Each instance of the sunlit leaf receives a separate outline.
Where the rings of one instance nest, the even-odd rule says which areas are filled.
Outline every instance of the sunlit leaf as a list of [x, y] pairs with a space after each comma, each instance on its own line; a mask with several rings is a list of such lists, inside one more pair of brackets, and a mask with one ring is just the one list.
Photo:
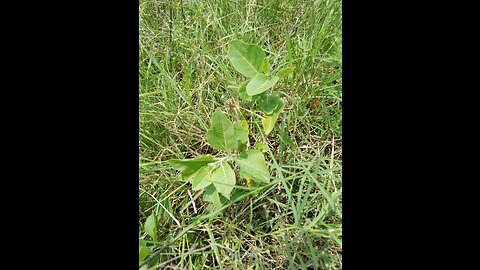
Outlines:
[[263, 67], [265, 55], [265, 53], [259, 46], [251, 44], [247, 44], [242, 41], [238, 40], [234, 40], [229, 43], [227, 55], [230, 61], [236, 70], [246, 77], [250, 78], [263, 71]]
[[263, 64], [263, 71], [265, 74], [269, 74], [270, 73], [270, 69], [268, 61], [268, 60], [265, 56]]
[[264, 92], [275, 85], [279, 79], [279, 77], [277, 76], [271, 76], [271, 78], [270, 79], [267, 75], [260, 73], [258, 73], [253, 77], [247, 85], [246, 87], [246, 91], [248, 95], [252, 96], [257, 95]]
[[235, 174], [231, 167], [225, 161], [220, 163], [220, 166], [211, 173], [211, 180], [214, 186], [218, 192], [228, 199], [230, 199], [230, 194], [234, 187], [236, 182]]
[[198, 170], [193, 179], [192, 184], [192, 189], [195, 191], [202, 189], [206, 187], [212, 183], [211, 180], [211, 173], [212, 169], [211, 167], [207, 165]]
[[168, 160], [167, 163], [171, 166], [177, 170], [179, 170], [182, 176], [185, 180], [189, 180], [199, 169], [208, 164], [216, 161], [211, 155], [207, 155], [205, 156], [199, 156], [195, 158], [191, 159], [176, 159]]
[[247, 137], [249, 133], [249, 128], [248, 123], [245, 119], [242, 119], [240, 122], [240, 123], [242, 127], [245, 130]]
[[143, 261], [148, 255], [150, 252], [148, 248], [146, 246], [142, 245], [140, 246], [139, 247], [139, 262]]
[[267, 145], [263, 143], [257, 143], [254, 148], [255, 149], [260, 151], [264, 153], [267, 152], [268, 152], [269, 149]]
[[145, 222], [144, 227], [145, 231], [149, 236], [153, 238], [154, 242], [155, 241], [157, 240], [156, 229], [156, 219], [154, 214], [152, 211], [152, 213], [147, 219]]
[[288, 67], [286, 68], [281, 69], [276, 73], [276, 77], [277, 76], [281, 78], [286, 77], [292, 74], [293, 74], [294, 68], [295, 67]]
[[214, 113], [212, 117], [211, 122], [212, 126], [207, 132], [207, 140], [210, 145], [215, 149], [219, 150], [236, 149], [238, 148], [238, 143], [234, 131], [234, 126], [230, 121], [223, 113], [219, 108]]
[[240, 166], [240, 175], [245, 178], [249, 178], [255, 181], [266, 183], [270, 182], [270, 174], [263, 155], [259, 150], [252, 149], [247, 151], [243, 152], [235, 159], [236, 163]]

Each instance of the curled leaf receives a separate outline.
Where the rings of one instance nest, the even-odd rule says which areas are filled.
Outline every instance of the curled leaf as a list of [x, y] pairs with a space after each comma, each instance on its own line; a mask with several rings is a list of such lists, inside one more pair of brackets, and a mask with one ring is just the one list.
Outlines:
[[281, 78], [286, 77], [292, 74], [293, 74], [294, 68], [295, 67], [289, 67], [281, 69], [275, 74]]
[[262, 120], [262, 124], [264, 129], [265, 134], [268, 135], [273, 129], [277, 120], [285, 105], [284, 106], [283, 101], [280, 107], [276, 112], [269, 116], [267, 116]]
[[263, 112], [268, 115], [272, 115], [276, 110], [282, 103], [278, 92], [274, 91], [276, 92], [272, 92], [272, 94], [268, 95], [266, 95], [262, 98], [258, 104], [258, 105]]

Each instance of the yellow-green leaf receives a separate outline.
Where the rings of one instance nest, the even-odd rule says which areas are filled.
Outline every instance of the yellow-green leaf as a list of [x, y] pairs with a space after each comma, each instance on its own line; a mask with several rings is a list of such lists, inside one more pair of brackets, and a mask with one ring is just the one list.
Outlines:
[[263, 143], [259, 143], [255, 145], [254, 149], [258, 150], [264, 153], [268, 151], [268, 149], [269, 149], [267, 145]]
[[263, 71], [265, 74], [269, 74], [270, 73], [270, 69], [268, 61], [268, 60], [265, 56], [263, 64]]
[[295, 67], [289, 67], [281, 69], [275, 74], [281, 78], [288, 76], [292, 74], [293, 74], [294, 68]]
[[153, 238], [154, 242], [155, 241], [157, 240], [156, 229], [156, 219], [154, 214], [152, 211], [152, 213], [147, 219], [145, 222], [144, 227], [145, 231], [149, 236]]
[[139, 262], [143, 261], [146, 257], [150, 253], [148, 248], [146, 246], [142, 245], [140, 246], [139, 247]]
[[272, 131], [277, 120], [285, 105], [285, 104], [282, 103], [282, 104], [278, 110], [273, 114], [269, 116], [267, 116], [262, 120], [262, 124], [264, 129], [265, 134], [267, 135]]
[[249, 129], [248, 122], [244, 119], [243, 118], [240, 122], [240, 123], [242, 127], [245, 131], [248, 137], [249, 132]]

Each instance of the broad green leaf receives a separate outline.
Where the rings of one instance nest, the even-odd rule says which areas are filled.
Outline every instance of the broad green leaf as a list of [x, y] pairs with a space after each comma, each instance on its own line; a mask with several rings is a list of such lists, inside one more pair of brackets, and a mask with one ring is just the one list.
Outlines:
[[151, 237], [152, 237], [155, 242], [157, 240], [156, 229], [156, 222], [154, 213], [152, 211], [152, 213], [147, 219], [144, 225], [145, 232]]
[[220, 166], [211, 173], [211, 180], [216, 190], [228, 199], [230, 199], [230, 194], [234, 187], [236, 182], [236, 179], [235, 174], [231, 167], [230, 167], [226, 161], [220, 163]]
[[265, 53], [259, 46], [251, 44], [247, 44], [242, 41], [238, 40], [234, 40], [229, 43], [227, 55], [230, 61], [236, 70], [246, 77], [250, 78], [263, 71], [263, 66], [265, 55]]
[[198, 170], [193, 179], [192, 185], [192, 189], [195, 191], [202, 189], [206, 187], [211, 184], [211, 174], [212, 168], [207, 165]]
[[269, 62], [268, 64], [268, 60], [265, 56], [263, 64], [263, 73], [268, 74], [270, 73]]
[[213, 184], [206, 187], [206, 188], [204, 196], [204, 200], [209, 202], [213, 203], [216, 208], [218, 208], [222, 206], [218, 192]]
[[264, 129], [265, 134], [267, 135], [272, 131], [277, 120], [285, 105], [282, 101], [282, 103], [280, 107], [273, 115], [267, 116], [262, 120], [262, 124]]
[[254, 149], [258, 150], [264, 153], [268, 151], [269, 149], [267, 145], [263, 143], [259, 143], [255, 145]]
[[235, 160], [240, 167], [240, 175], [245, 178], [249, 178], [255, 181], [266, 183], [270, 182], [270, 174], [263, 155], [259, 150], [252, 149], [241, 153]]
[[199, 169], [208, 164], [216, 161], [211, 155], [207, 155], [205, 156], [201, 156], [191, 159], [176, 159], [168, 160], [167, 163], [171, 166], [177, 170], [179, 170], [184, 180], [189, 180]]
[[148, 248], [146, 246], [142, 245], [143, 246], [139, 246], [139, 262], [143, 261], [150, 252]]
[[253, 77], [247, 85], [246, 87], [246, 91], [248, 95], [252, 96], [257, 95], [264, 92], [268, 89], [274, 86], [279, 79], [279, 77], [277, 76], [273, 76], [269, 79], [267, 75], [260, 73], [259, 73]]
[[[235, 136], [237, 139], [238, 145], [238, 149], [242, 149], [247, 143], [248, 137], [247, 132], [244, 128], [241, 123], [237, 122], [234, 125], [234, 130]], [[248, 126], [247, 127], [248, 129]]]
[[223, 113], [219, 108], [214, 113], [211, 120], [212, 125], [211, 129], [207, 131], [207, 140], [210, 145], [215, 149], [219, 150], [236, 149], [238, 148], [238, 143], [234, 131], [234, 126], [230, 121]]
[[294, 68], [295, 67], [289, 67], [281, 69], [276, 73], [277, 76], [281, 78], [286, 77], [292, 74], [293, 74]]
[[264, 113], [268, 115], [272, 115], [275, 111], [282, 103], [278, 92], [273, 92], [271, 95], [267, 95], [262, 98], [258, 104], [260, 108]]

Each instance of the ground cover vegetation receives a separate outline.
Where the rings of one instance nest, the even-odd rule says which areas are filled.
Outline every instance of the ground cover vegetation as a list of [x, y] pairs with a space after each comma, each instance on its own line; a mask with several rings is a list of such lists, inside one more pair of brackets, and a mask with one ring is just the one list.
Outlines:
[[342, 269], [342, 78], [341, 1], [208, 1], [140, 1], [139, 6], [139, 235], [140, 269]]

